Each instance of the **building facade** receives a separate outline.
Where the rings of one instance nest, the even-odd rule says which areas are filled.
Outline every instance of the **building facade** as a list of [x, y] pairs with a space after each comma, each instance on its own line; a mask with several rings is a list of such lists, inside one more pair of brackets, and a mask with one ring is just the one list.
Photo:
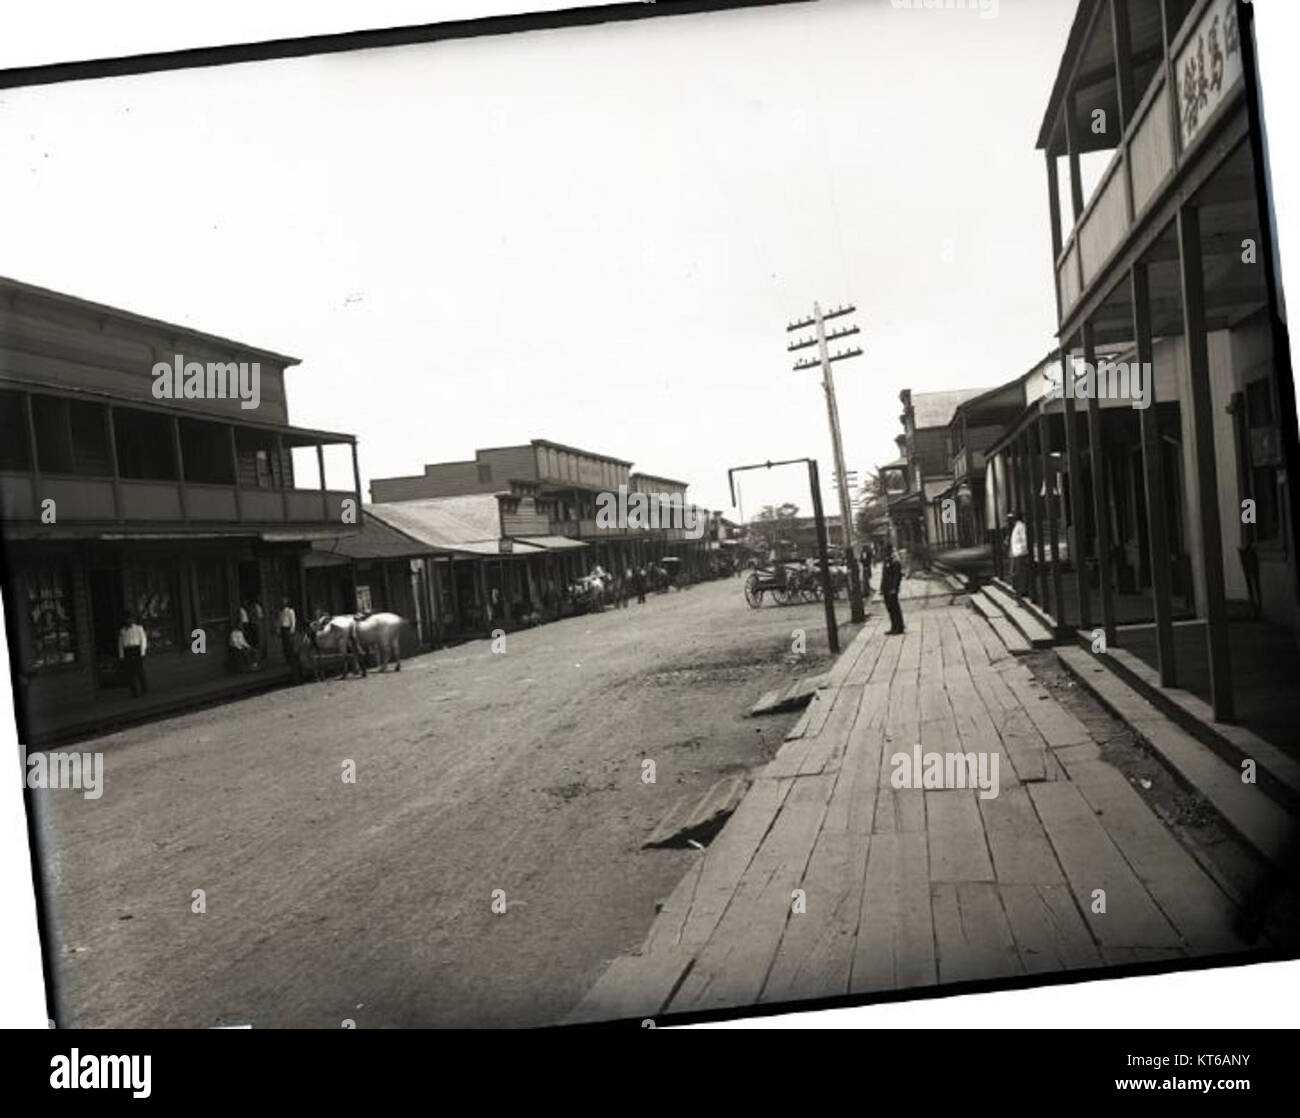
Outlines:
[[1173, 623], [1184, 619], [1199, 627], [1215, 718], [1232, 720], [1234, 709], [1229, 623], [1238, 610], [1294, 631], [1299, 623], [1293, 486], [1285, 466], [1296, 454], [1295, 399], [1274, 232], [1265, 189], [1263, 136], [1258, 103], [1248, 92], [1255, 65], [1247, 9], [1230, 0], [1081, 0], [1039, 133], [1038, 146], [1045, 153], [1060, 345], [1046, 387], [990, 451], [997, 460], [998, 492], [989, 491], [991, 518], [1013, 503], [1025, 508], [1035, 563], [1031, 595], [1062, 627], [1100, 627], [1113, 645], [1123, 623], [1148, 623], [1161, 685], [1179, 681]]
[[[305, 609], [303, 569], [312, 542], [354, 532], [360, 499], [355, 440], [350, 436], [289, 425], [283, 372], [297, 359], [14, 281], [0, 278], [0, 521], [4, 551], [4, 595], [20, 732], [29, 743], [265, 685], [290, 671], [273, 636], [281, 599]], [[146, 695], [131, 696], [118, 655], [118, 630], [129, 613], [147, 630]], [[228, 634], [243, 609], [265, 665], [259, 673], [231, 673], [226, 656]], [[239, 364], [258, 371], [258, 401], [227, 395], [199, 395], [221, 384], [208, 369]], [[168, 398], [154, 369], [181, 356], [204, 374], [190, 382], [195, 394]], [[326, 486], [325, 448], [341, 448], [350, 485], [336, 490]]]

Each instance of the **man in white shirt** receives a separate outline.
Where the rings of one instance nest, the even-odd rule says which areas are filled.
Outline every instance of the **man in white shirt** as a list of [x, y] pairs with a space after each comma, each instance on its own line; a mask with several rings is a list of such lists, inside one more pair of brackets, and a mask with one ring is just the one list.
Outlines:
[[289, 598], [284, 597], [278, 615], [278, 626], [283, 656], [291, 670], [294, 682], [300, 682], [301, 670], [296, 638], [297, 627], [296, 614], [290, 604]]
[[119, 630], [118, 639], [118, 657], [122, 665], [133, 696], [137, 697], [147, 692], [147, 683], [142, 662], [147, 652], [147, 633], [132, 615], [127, 615]]
[[1013, 584], [1017, 593], [1023, 596], [1027, 591], [1028, 556], [1029, 552], [1026, 526], [1018, 511], [1008, 512], [1007, 519], [1011, 526], [1009, 548], [1012, 565]]
[[230, 632], [228, 642], [232, 661], [237, 669], [251, 668], [255, 666], [253, 651], [241, 626], [237, 625]]

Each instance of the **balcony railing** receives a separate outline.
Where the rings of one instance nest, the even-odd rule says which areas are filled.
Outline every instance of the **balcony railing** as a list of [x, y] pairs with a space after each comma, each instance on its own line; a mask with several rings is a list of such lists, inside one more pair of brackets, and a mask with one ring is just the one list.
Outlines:
[[[1242, 84], [1241, 50], [1236, 25], [1235, 0], [1205, 0], [1190, 14], [1171, 47], [1174, 77], [1180, 88], [1171, 93], [1166, 69], [1161, 67], [1142, 98], [1094, 194], [1080, 215], [1057, 260], [1056, 277], [1062, 323], [1123, 244], [1134, 225], [1141, 219], [1177, 166], [1195, 152], [1208, 121]], [[1175, 140], [1175, 119], [1180, 135]]]
[[356, 491], [307, 489], [253, 488], [162, 480], [114, 479], [45, 474], [39, 480], [30, 472], [0, 471], [0, 518], [7, 522], [82, 523], [96, 524], [283, 525], [342, 524], [345, 500], [356, 500]]
[[[6, 522], [49, 525], [178, 525], [188, 529], [216, 526], [343, 525], [347, 500], [360, 505], [356, 447], [351, 436], [268, 423], [235, 423], [183, 416], [166, 406], [118, 402], [98, 395], [0, 382], [0, 426], [6, 438], [0, 476], [0, 515]], [[329, 489], [325, 448], [344, 446], [350, 450], [352, 489]], [[307, 451], [315, 462], [298, 476], [312, 484], [295, 484], [294, 451]]]

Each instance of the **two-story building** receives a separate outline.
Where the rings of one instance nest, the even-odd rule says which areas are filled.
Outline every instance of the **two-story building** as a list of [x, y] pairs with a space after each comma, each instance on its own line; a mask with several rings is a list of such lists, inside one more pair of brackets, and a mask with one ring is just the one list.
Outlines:
[[[1179, 658], [1207, 673], [1216, 718], [1231, 720], [1235, 711], [1229, 601], [1275, 626], [1295, 630], [1299, 621], [1294, 505], [1296, 497], [1286, 466], [1296, 461], [1295, 398], [1275, 239], [1265, 188], [1264, 137], [1258, 102], [1250, 93], [1255, 61], [1248, 7], [1233, 0], [1080, 0], [1037, 140], [1045, 154], [1060, 353], [1069, 389], [1039, 397], [992, 451], [1005, 460], [1015, 487], [1047, 498], [1028, 524], [1040, 562], [1032, 596], [1063, 627], [1102, 625], [1108, 641], [1145, 650], [1165, 687], [1180, 681]], [[1147, 624], [1117, 634], [1117, 598], [1145, 596]], [[1059, 559], [1064, 524], [1074, 525], [1076, 560], [1068, 569]], [[1195, 620], [1175, 630], [1180, 615]], [[1066, 483], [1049, 484], [1055, 470]]]
[[909, 550], [939, 546], [946, 536], [940, 500], [953, 486], [953, 450], [951, 425], [958, 404], [983, 393], [985, 389], [975, 388], [934, 392], [914, 392], [907, 388], [900, 392], [902, 435], [895, 438], [901, 451], [898, 459], [878, 468], [886, 481], [889, 514], [896, 545]]
[[[356, 530], [360, 499], [354, 436], [290, 425], [284, 375], [296, 358], [8, 279], [0, 279], [0, 527], [4, 550], [4, 596], [20, 733], [28, 743], [80, 732], [264, 685], [289, 675], [275, 636], [277, 611], [286, 597], [301, 616], [305, 606], [303, 566], [313, 540], [338, 538]], [[117, 636], [127, 614], [147, 631], [146, 694], [133, 698], [121, 669]], [[227, 637], [243, 609], [263, 666], [260, 672], [234, 673], [227, 667]], [[329, 487], [330, 469], [337, 467], [345, 484]]]
[[[420, 475], [372, 479], [371, 494], [376, 506], [389, 506], [418, 500], [493, 495], [511, 507], [502, 509], [502, 536], [521, 539], [526, 548], [537, 537], [573, 541], [586, 545], [580, 562], [615, 572], [672, 557], [696, 574], [707, 565], [708, 547], [707, 530], [710, 513], [688, 503], [686, 482], [646, 473], [633, 473], [630, 461], [537, 438], [526, 445], [479, 449], [472, 460], [427, 464]], [[622, 493], [644, 495], [649, 502], [650, 524], [633, 523], [601, 506], [602, 496]], [[585, 572], [572, 567], [573, 548], [562, 547], [565, 573], [571, 578]], [[698, 534], [684, 527], [682, 509], [703, 519]], [[521, 530], [519, 517], [531, 519]]]
[[1024, 412], [1024, 382], [1017, 380], [980, 393], [959, 403], [949, 424], [948, 445], [953, 449], [950, 464], [951, 484], [931, 501], [938, 527], [940, 548], [987, 548], [990, 556], [999, 539], [998, 522], [989, 518], [986, 456], [988, 449], [996, 443], [1007, 425]]

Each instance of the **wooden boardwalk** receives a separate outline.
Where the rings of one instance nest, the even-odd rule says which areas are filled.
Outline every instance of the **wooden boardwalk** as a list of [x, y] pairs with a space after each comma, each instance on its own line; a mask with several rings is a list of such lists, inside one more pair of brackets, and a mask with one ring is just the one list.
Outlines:
[[[1007, 650], [987, 623], [939, 582], [908, 582], [907, 635], [886, 637], [881, 618], [874, 615], [845, 652], [775, 758], [757, 777], [736, 812], [663, 906], [639, 952], [616, 959], [569, 1018], [571, 1022], [658, 1016], [841, 995], [860, 994], [1245, 950], [1232, 931], [1234, 905], [1114, 767], [1104, 762], [1082, 722], [1061, 706]], [[926, 752], [998, 755], [998, 796], [985, 799], [973, 788], [893, 788], [891, 758], [919, 743]]]

